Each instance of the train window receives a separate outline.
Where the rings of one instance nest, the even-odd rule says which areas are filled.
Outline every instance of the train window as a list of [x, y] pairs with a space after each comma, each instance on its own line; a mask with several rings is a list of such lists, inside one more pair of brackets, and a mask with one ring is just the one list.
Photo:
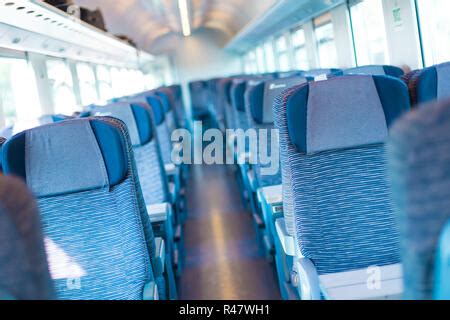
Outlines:
[[102, 100], [106, 101], [112, 98], [113, 98], [114, 94], [112, 88], [112, 84], [111, 75], [110, 71], [108, 67], [102, 65], [98, 65], [96, 69], [98, 88], [99, 94], [99, 98]]
[[382, 2], [379, 0], [366, 0], [357, 3], [351, 7], [350, 11], [354, 35], [355, 47], [358, 65], [381, 64], [389, 64], [389, 57], [386, 36], [386, 32]]
[[256, 55], [254, 51], [251, 51], [247, 53], [244, 58], [244, 72], [248, 74], [252, 74], [257, 73], [257, 68]]
[[296, 68], [303, 70], [307, 70], [309, 69], [309, 65], [307, 52], [306, 47], [306, 42], [305, 33], [303, 28], [298, 28], [292, 32], [292, 42], [294, 53], [295, 62]]
[[290, 69], [289, 57], [288, 50], [288, 45], [287, 40], [285, 35], [283, 35], [276, 38], [275, 42], [275, 46], [278, 63], [278, 67], [279, 71], [289, 71]]
[[51, 85], [53, 101], [55, 113], [59, 113], [69, 115], [78, 109], [74, 92], [73, 85], [73, 80], [71, 72], [69, 67], [66, 62], [62, 60], [53, 59], [49, 59], [46, 61], [48, 78]]
[[266, 72], [266, 67], [264, 54], [264, 50], [262, 46], [260, 46], [256, 48], [256, 58], [258, 70], [260, 73]]
[[424, 56], [426, 65], [431, 65], [441, 63], [450, 60], [450, 20], [448, 15], [450, 11], [450, 1], [446, 0], [418, 0], [418, 12], [421, 23], [420, 26], [422, 34], [422, 43], [424, 52]]
[[11, 126], [17, 121], [25, 122], [37, 119], [41, 114], [41, 107], [39, 103], [39, 98], [36, 83], [36, 79], [32, 68], [25, 59], [0, 57], [0, 127]]
[[127, 76], [127, 72], [126, 69], [121, 69], [117, 68], [113, 67], [115, 68], [111, 68], [111, 72], [112, 84], [114, 95], [118, 97], [125, 96], [132, 93], [129, 88], [130, 88], [130, 84]]
[[135, 90], [136, 91], [142, 91], [146, 89], [145, 83], [144, 76], [143, 72], [139, 70], [134, 70], [134, 78], [136, 82], [137, 86]]
[[84, 105], [88, 105], [94, 103], [98, 100], [98, 97], [96, 85], [96, 79], [95, 75], [94, 70], [89, 64], [83, 63], [78, 63], [76, 66], [77, 73], [80, 89], [81, 103]]
[[333, 68], [337, 67], [337, 53], [335, 43], [333, 26], [331, 18], [331, 14], [328, 13], [319, 17], [314, 20], [315, 34], [320, 65], [321, 68]]
[[275, 55], [274, 57], [273, 44], [271, 40], [264, 44], [264, 52], [265, 56], [266, 68], [267, 72], [273, 72], [276, 70]]

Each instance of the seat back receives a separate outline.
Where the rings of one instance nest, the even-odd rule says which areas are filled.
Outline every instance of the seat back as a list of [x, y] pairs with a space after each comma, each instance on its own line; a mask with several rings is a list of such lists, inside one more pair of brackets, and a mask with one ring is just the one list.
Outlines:
[[[111, 116], [122, 121], [126, 124], [132, 144], [139, 180], [146, 205], [150, 205], [169, 201], [168, 181], [164, 169], [164, 165], [158, 140], [154, 114], [151, 108], [147, 104], [139, 103], [130, 103], [122, 102], [104, 106], [99, 106], [91, 111], [95, 115]], [[156, 120], [161, 121], [161, 114], [158, 114]]]
[[187, 127], [187, 117], [186, 112], [183, 101], [183, 96], [182, 89], [181, 85], [173, 85], [168, 87], [171, 91], [172, 90], [175, 101], [175, 113], [176, 123], [177, 127], [183, 128]]
[[54, 298], [54, 290], [50, 275], [46, 257], [40, 219], [36, 203], [31, 194], [22, 181], [13, 177], [0, 176], [0, 295], [0, 300], [8, 299], [31, 300], [45, 300]]
[[171, 134], [167, 120], [167, 113], [163, 102], [160, 97], [155, 94], [151, 92], [147, 92], [136, 96], [127, 100], [127, 102], [135, 103], [133, 102], [143, 103], [147, 104], [151, 109], [154, 117], [154, 121], [156, 129], [157, 137], [162, 158], [164, 164], [168, 164], [172, 163], [171, 158], [172, 147]]
[[244, 130], [248, 129], [248, 118], [246, 112], [245, 106], [246, 102], [246, 94], [248, 90], [261, 83], [267, 80], [273, 79], [273, 76], [245, 76], [243, 77], [235, 78], [232, 83], [230, 90], [230, 94], [232, 109], [233, 110], [235, 123], [234, 128]]
[[[273, 112], [272, 108], [276, 98], [284, 91], [291, 87], [305, 83], [309, 80], [303, 77], [289, 77], [265, 81], [258, 84], [248, 90], [247, 94], [246, 113], [249, 127], [259, 130], [263, 129], [267, 131], [267, 140], [263, 143], [259, 139], [261, 135], [257, 134], [258, 144], [258, 159], [265, 155], [269, 154], [268, 152], [274, 148], [278, 151], [279, 140], [272, 136], [272, 129], [274, 129]], [[258, 160], [255, 168], [255, 175], [258, 187], [262, 187], [281, 184], [281, 171], [270, 175], [261, 173], [261, 169], [270, 165], [262, 163]], [[262, 145], [267, 145], [267, 150], [261, 149]], [[276, 146], [272, 146], [272, 139], [275, 139]]]
[[230, 89], [230, 93], [232, 109], [234, 121], [234, 128], [246, 130], [248, 127], [248, 122], [247, 117], [245, 111], [245, 93], [247, 86], [247, 81], [244, 79], [235, 79]]
[[226, 129], [230, 129], [234, 128], [234, 116], [233, 111], [231, 107], [231, 94], [232, 78], [224, 78], [219, 82], [218, 87], [219, 85], [218, 92], [218, 99], [219, 99], [217, 111], [218, 115], [218, 119], [223, 119], [223, 122]]
[[160, 98], [165, 114], [166, 123], [170, 133], [177, 129], [176, 121], [174, 111], [174, 105], [175, 103], [174, 98], [170, 90], [169, 90], [165, 88], [158, 88], [160, 89], [154, 91], [154, 94]]
[[383, 75], [392, 76], [398, 78], [403, 77], [404, 73], [402, 69], [394, 66], [384, 65], [367, 65], [365, 66], [361, 66], [353, 68], [351, 68], [343, 70], [343, 74], [346, 75], [356, 75], [360, 74], [373, 75]]
[[51, 274], [54, 281], [57, 299], [143, 299], [145, 285], [154, 280], [151, 259], [155, 254], [153, 234], [137, 176], [130, 138], [124, 123], [114, 118], [100, 117], [70, 120], [31, 129], [13, 137], [4, 145], [3, 160], [4, 172], [8, 175], [13, 174], [23, 178], [37, 199], [46, 238], [46, 248]]
[[[400, 228], [404, 281], [404, 298], [409, 299], [433, 299], [433, 289], [435, 281], [435, 270], [439, 238], [450, 217], [450, 181], [449, 168], [450, 140], [450, 101], [446, 100], [442, 102], [430, 104], [406, 116], [393, 127], [388, 148], [394, 207], [400, 223]], [[439, 282], [448, 282], [448, 278], [441, 278]], [[448, 266], [448, 259], [443, 262]]]
[[443, 99], [450, 98], [450, 62], [445, 63], [423, 69], [424, 70], [414, 71], [411, 77], [405, 77], [409, 80], [408, 84], [411, 98], [413, 104], [420, 104], [425, 105], [425, 103]]
[[207, 83], [204, 81], [200, 80], [198, 81], [194, 81], [189, 83], [189, 88], [191, 99], [192, 112], [194, 116], [202, 117], [207, 115], [208, 111], [207, 98], [207, 91], [206, 93]]
[[392, 210], [389, 186], [387, 179], [385, 149], [384, 144], [388, 134], [388, 127], [404, 112], [409, 109], [409, 101], [406, 87], [402, 81], [391, 77], [379, 76], [343, 76], [324, 81], [311, 82], [289, 90], [279, 97], [274, 106], [275, 125], [280, 131], [280, 143], [283, 189], [283, 206], [286, 220], [294, 221], [286, 225], [290, 233], [295, 235], [301, 254], [313, 261], [319, 274], [325, 274], [358, 269], [374, 265], [381, 266], [399, 262], [399, 244], [397, 224]]

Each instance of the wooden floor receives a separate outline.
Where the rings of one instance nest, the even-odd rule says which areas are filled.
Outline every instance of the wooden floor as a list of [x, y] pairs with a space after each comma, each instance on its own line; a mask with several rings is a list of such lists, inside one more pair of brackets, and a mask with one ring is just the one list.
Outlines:
[[251, 214], [243, 207], [234, 175], [228, 166], [215, 166], [192, 166], [187, 193], [188, 199], [189, 217], [185, 226], [185, 243], [186, 253], [185, 268], [179, 282], [179, 295], [181, 299], [194, 300], [215, 299], [234, 299], [238, 300], [259, 299], [280, 299], [274, 267], [265, 257], [263, 250], [259, 248], [252, 220]]

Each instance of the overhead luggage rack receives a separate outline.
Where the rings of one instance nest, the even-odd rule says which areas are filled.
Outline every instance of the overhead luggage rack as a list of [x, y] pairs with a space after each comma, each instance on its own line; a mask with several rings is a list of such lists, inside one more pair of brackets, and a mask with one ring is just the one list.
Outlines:
[[137, 49], [109, 34], [43, 2], [35, 0], [28, 1], [20, 0], [0, 0], [0, 47], [35, 52], [57, 56], [69, 57], [74, 59], [105, 63], [112, 63], [126, 67], [136, 67], [141, 60], [153, 60], [153, 56]]

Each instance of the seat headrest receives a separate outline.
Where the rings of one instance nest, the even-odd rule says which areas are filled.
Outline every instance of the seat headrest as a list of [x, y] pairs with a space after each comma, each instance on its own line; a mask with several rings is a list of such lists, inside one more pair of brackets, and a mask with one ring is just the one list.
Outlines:
[[309, 78], [301, 77], [291, 77], [289, 78], [281, 78], [262, 82], [255, 86], [248, 89], [248, 99], [250, 114], [253, 120], [258, 124], [273, 124], [273, 113], [272, 109], [275, 98], [288, 88], [307, 82]]
[[153, 138], [152, 121], [149, 107], [145, 104], [135, 103], [120, 102], [108, 105], [96, 107], [91, 111], [94, 116], [110, 116], [118, 119], [122, 121], [126, 124], [131, 141], [133, 146], [141, 146], [150, 142]]
[[13, 174], [25, 179], [28, 186], [37, 197], [44, 197], [110, 187], [117, 185], [125, 178], [128, 172], [128, 159], [126, 138], [122, 133], [125, 125], [121, 121], [111, 118], [87, 118], [83, 119], [75, 119], [37, 127], [23, 132], [13, 137], [4, 144], [2, 158], [3, 170], [6, 175]]
[[226, 102], [230, 105], [231, 105], [231, 90], [233, 83], [234, 82], [230, 79], [229, 79], [224, 83], [223, 88], [225, 95]]
[[145, 99], [146, 103], [150, 106], [156, 126], [158, 126], [165, 122], [165, 113], [163, 103], [161, 100], [161, 98], [154, 94], [147, 94], [149, 95], [145, 95]]
[[167, 93], [161, 90], [157, 90], [159, 91], [155, 91], [156, 96], [160, 98], [164, 112], [166, 113], [172, 110], [171, 109], [170, 99]]
[[231, 98], [232, 104], [235, 109], [240, 112], [245, 112], [245, 99], [246, 81], [244, 80], [234, 80], [231, 89]]
[[416, 76], [415, 84], [415, 88], [417, 99], [417, 103], [421, 104], [432, 101], [445, 99], [450, 97], [450, 62], [426, 68], [418, 72]]
[[312, 82], [300, 86], [287, 101], [287, 117], [289, 137], [300, 153], [310, 154], [330, 150], [351, 148], [374, 144], [383, 143], [387, 137], [389, 127], [402, 114], [410, 108], [407, 86], [400, 80], [392, 77], [382, 76], [368, 76], [361, 75], [337, 77], [326, 81]]
[[404, 75], [404, 73], [402, 69], [394, 66], [384, 65], [365, 65], [367, 66], [363, 66], [352, 68], [347, 69], [343, 71], [344, 76], [345, 75], [355, 75], [359, 74], [374, 75], [386, 75], [395, 77], [399, 78]]
[[161, 125], [165, 120], [165, 114], [161, 99], [159, 97], [152, 93], [143, 93], [145, 94], [140, 94], [133, 97], [127, 100], [127, 102], [135, 104], [137, 103], [140, 104], [145, 104], [149, 106], [151, 110], [156, 127], [157, 126]]

